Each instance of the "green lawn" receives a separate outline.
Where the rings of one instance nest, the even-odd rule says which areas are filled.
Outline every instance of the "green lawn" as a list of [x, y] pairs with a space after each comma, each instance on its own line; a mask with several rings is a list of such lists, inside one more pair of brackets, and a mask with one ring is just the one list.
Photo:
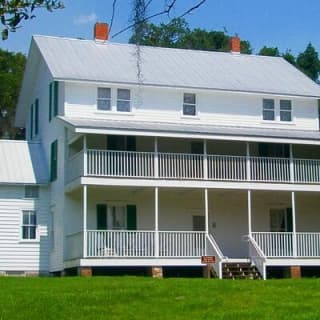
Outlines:
[[309, 319], [320, 319], [320, 279], [288, 280], [248, 281], [242, 280], [234, 281], [230, 280], [186, 279], [155, 279], [144, 277], [104, 277], [82, 278], [78, 277], [58, 278], [14, 278], [0, 277], [0, 319], [24, 319], [28, 320], [39, 319], [144, 319], [225, 319], [229, 320], [238, 319]]

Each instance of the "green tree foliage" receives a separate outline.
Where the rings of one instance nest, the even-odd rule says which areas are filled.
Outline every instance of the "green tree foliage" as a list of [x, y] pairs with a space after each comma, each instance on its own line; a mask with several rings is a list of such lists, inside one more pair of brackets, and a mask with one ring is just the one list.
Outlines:
[[[131, 43], [138, 43], [137, 39], [139, 38], [139, 43], [142, 45], [156, 46], [174, 48], [183, 48], [200, 50], [219, 51], [230, 51], [229, 45], [230, 37], [221, 31], [209, 31], [198, 28], [190, 30], [186, 20], [182, 18], [176, 18], [171, 20], [168, 24], [164, 24], [156, 25], [152, 23], [145, 22], [140, 30], [139, 36], [135, 31], [129, 41]], [[241, 53], [251, 53], [252, 49], [249, 41], [241, 41]]]
[[305, 51], [299, 54], [296, 61], [297, 63], [298, 68], [302, 71], [308, 76], [315, 81], [318, 79], [320, 70], [320, 63], [318, 55], [318, 53], [312, 45], [310, 42], [305, 50]]
[[49, 11], [51, 11], [65, 7], [62, 2], [57, 0], [0, 0], [0, 18], [1, 22], [4, 27], [2, 30], [2, 39], [7, 39], [9, 32], [15, 32], [21, 24], [23, 20], [27, 20], [31, 19], [35, 17], [34, 13], [35, 9], [43, 8]]
[[279, 57], [280, 55], [279, 49], [276, 47], [271, 47], [263, 46], [265, 47], [261, 48], [258, 54], [260, 55], [267, 56], [274, 56]]
[[295, 66], [296, 66], [296, 59], [294, 55], [292, 54], [290, 50], [287, 50], [283, 55], [282, 53], [282, 57], [291, 64]]
[[23, 138], [23, 133], [21, 129], [14, 128], [13, 122], [14, 124], [15, 109], [17, 102], [22, 78], [26, 61], [26, 57], [20, 53], [14, 53], [6, 51], [0, 49], [0, 138], [5, 138], [16, 139]]

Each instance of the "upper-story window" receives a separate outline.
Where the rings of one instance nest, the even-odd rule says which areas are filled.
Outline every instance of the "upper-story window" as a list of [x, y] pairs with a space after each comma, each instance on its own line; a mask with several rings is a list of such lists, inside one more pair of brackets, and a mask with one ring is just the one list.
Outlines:
[[128, 89], [117, 89], [117, 111], [124, 112], [130, 112], [130, 90]]
[[49, 84], [49, 120], [50, 122], [52, 118], [58, 115], [58, 106], [59, 86], [59, 82], [55, 81], [54, 81]]
[[184, 93], [183, 100], [183, 115], [194, 116], [196, 115], [196, 95], [192, 93]]
[[275, 120], [275, 107], [274, 100], [272, 99], [263, 99], [263, 120]]
[[111, 89], [109, 88], [98, 88], [97, 95], [97, 109], [100, 110], [111, 110]]
[[292, 121], [292, 109], [291, 100], [280, 100], [280, 121]]
[[35, 198], [39, 198], [39, 186], [35, 185], [26, 185], [25, 188], [25, 198], [31, 198], [29, 199]]

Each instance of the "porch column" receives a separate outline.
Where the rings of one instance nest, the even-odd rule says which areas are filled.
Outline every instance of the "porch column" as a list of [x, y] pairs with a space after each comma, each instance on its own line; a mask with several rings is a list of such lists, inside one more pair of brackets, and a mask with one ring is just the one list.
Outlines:
[[290, 165], [290, 182], [294, 182], [295, 180], [294, 174], [294, 170], [293, 153], [293, 147], [291, 143], [289, 146], [289, 153], [290, 159], [289, 157]]
[[247, 193], [248, 209], [248, 233], [250, 237], [252, 234], [252, 207], [251, 194], [251, 190], [248, 190]]
[[293, 190], [291, 193], [292, 211], [292, 227], [293, 243], [292, 241], [293, 249], [293, 257], [297, 257], [297, 242], [296, 225], [296, 216], [295, 199], [295, 193]]
[[208, 197], [208, 189], [206, 188], [204, 189], [205, 210], [205, 231], [207, 235], [209, 232], [209, 214]]
[[87, 256], [87, 185], [84, 185], [83, 188], [83, 257], [86, 258]]
[[204, 179], [207, 180], [208, 180], [208, 166], [207, 149], [207, 140], [203, 140], [203, 157], [204, 155], [203, 162], [203, 169]]
[[247, 180], [250, 181], [251, 179], [251, 172], [250, 155], [250, 146], [249, 142], [246, 142], [246, 166], [247, 176]]
[[155, 250], [155, 257], [159, 257], [159, 233], [158, 212], [158, 191], [159, 193], [158, 187], [155, 187], [155, 240], [154, 238], [155, 242], [154, 246]]
[[158, 148], [158, 139], [156, 136], [154, 139], [154, 177], [157, 178], [159, 177], [159, 165]]
[[88, 167], [87, 160], [87, 137], [88, 136], [84, 135], [83, 142], [83, 150], [84, 158], [83, 171], [83, 175], [86, 176], [87, 176], [88, 170], [87, 165]]

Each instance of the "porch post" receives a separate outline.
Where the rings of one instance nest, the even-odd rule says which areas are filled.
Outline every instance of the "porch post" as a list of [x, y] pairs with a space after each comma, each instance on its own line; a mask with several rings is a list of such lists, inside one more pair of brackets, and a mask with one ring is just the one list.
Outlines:
[[289, 157], [290, 165], [290, 181], [293, 182], [295, 181], [294, 173], [294, 169], [293, 154], [293, 148], [292, 144], [289, 144], [289, 153], [290, 159]]
[[158, 139], [156, 136], [154, 139], [154, 177], [157, 178], [159, 177], [159, 167], [158, 150]]
[[205, 203], [205, 231], [208, 236], [209, 233], [209, 214], [208, 197], [208, 189], [206, 188], [204, 189]]
[[203, 140], [203, 157], [204, 155], [203, 162], [203, 169], [204, 179], [207, 180], [208, 180], [208, 166], [207, 149], [207, 140]]
[[248, 204], [248, 231], [250, 237], [252, 234], [252, 209], [251, 194], [251, 190], [248, 190], [247, 193], [248, 200], [247, 198]]
[[87, 185], [84, 185], [83, 188], [83, 257], [86, 258], [87, 256]]
[[246, 142], [246, 165], [247, 177], [247, 181], [250, 181], [251, 179], [251, 172], [250, 155], [250, 146], [249, 142]]
[[293, 249], [293, 257], [297, 257], [297, 242], [296, 225], [296, 216], [295, 199], [295, 193], [293, 190], [291, 193], [292, 211], [292, 227], [293, 243], [292, 241]]
[[158, 208], [158, 191], [159, 193], [158, 187], [155, 187], [155, 240], [154, 238], [155, 242], [154, 246], [155, 250], [155, 257], [159, 257], [159, 232], [158, 213], [159, 215]]
[[83, 150], [84, 158], [83, 156], [84, 161], [83, 168], [83, 175], [86, 176], [87, 176], [88, 171], [87, 156], [87, 137], [88, 136], [84, 135], [83, 146]]

